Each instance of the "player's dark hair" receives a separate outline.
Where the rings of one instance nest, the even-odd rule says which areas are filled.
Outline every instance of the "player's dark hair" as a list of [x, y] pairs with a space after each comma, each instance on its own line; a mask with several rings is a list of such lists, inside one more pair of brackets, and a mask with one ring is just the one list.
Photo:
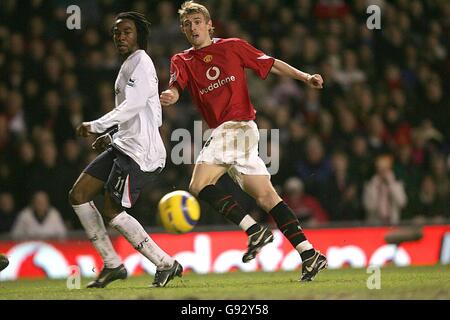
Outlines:
[[151, 24], [143, 14], [136, 12], [131, 11], [129, 12], [124, 12], [120, 13], [116, 16], [115, 21], [119, 19], [127, 19], [132, 20], [135, 24], [137, 31], [137, 42], [140, 49], [147, 50], [148, 43], [148, 39], [150, 34], [150, 26]]

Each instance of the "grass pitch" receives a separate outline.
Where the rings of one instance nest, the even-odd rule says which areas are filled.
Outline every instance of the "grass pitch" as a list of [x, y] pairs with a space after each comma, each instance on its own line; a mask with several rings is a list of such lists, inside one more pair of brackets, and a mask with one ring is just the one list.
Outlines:
[[0, 299], [14, 300], [18, 299], [59, 300], [88, 299], [155, 299], [159, 300], [212, 299], [260, 299], [264, 300], [329, 299], [450, 299], [450, 266], [437, 265], [432, 267], [386, 267], [381, 269], [381, 288], [369, 290], [367, 286], [367, 280], [372, 274], [363, 269], [343, 269], [322, 271], [313, 282], [304, 283], [298, 282], [299, 272], [276, 272], [272, 273], [258, 272], [247, 273], [241, 272], [201, 275], [189, 273], [172, 281], [164, 288], [151, 288], [147, 286], [154, 280], [150, 275], [131, 277], [124, 281], [118, 281], [111, 283], [106, 289], [85, 289], [84, 287], [92, 279], [81, 279], [81, 289], [67, 290], [66, 280], [25, 280], [0, 282]]

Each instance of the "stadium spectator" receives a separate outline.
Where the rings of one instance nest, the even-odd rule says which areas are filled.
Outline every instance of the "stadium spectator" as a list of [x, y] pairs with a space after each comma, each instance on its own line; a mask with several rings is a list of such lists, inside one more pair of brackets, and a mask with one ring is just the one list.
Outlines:
[[30, 205], [20, 211], [15, 221], [11, 231], [11, 235], [14, 239], [21, 240], [32, 240], [53, 238], [62, 239], [66, 237], [67, 231], [62, 219], [59, 211], [50, 205], [48, 194], [42, 191], [39, 191], [33, 194]]
[[7, 96], [8, 102], [6, 113], [8, 120], [9, 126], [9, 130], [15, 142], [16, 141], [26, 136], [27, 129], [25, 121], [25, 116], [23, 108], [23, 100], [22, 96], [19, 92], [15, 91], [10, 91], [8, 97]]
[[358, 132], [358, 125], [355, 113], [354, 115], [348, 107], [341, 107], [337, 112], [337, 121], [338, 125], [334, 132], [333, 139], [336, 146], [344, 149], [353, 138]]
[[35, 170], [36, 163], [35, 158], [35, 149], [32, 143], [28, 140], [22, 140], [17, 147], [17, 154], [14, 163], [10, 165], [14, 173], [13, 172], [14, 180], [13, 178], [14, 183], [13, 187], [15, 191], [15, 196], [17, 204], [20, 208], [24, 207], [29, 199], [29, 195], [31, 194], [31, 188], [29, 187], [29, 183], [32, 172]]
[[441, 198], [439, 195], [437, 185], [432, 176], [428, 175], [423, 178], [417, 199], [414, 201], [415, 205], [412, 209], [414, 213], [415, 220], [430, 221], [438, 223], [439, 222], [444, 222], [446, 217], [448, 218], [448, 212], [449, 207], [447, 198]]
[[318, 199], [310, 195], [304, 194], [304, 184], [298, 177], [291, 177], [286, 182], [284, 186], [284, 195], [283, 199], [286, 203], [293, 211], [301, 223], [305, 223], [309, 227], [319, 225], [329, 221], [329, 215], [321, 205]]
[[394, 171], [395, 175], [398, 179], [404, 183], [405, 190], [407, 197], [411, 201], [408, 201], [407, 205], [404, 210], [404, 214], [402, 215], [402, 219], [411, 219], [414, 214], [417, 213], [415, 209], [416, 208], [416, 204], [414, 200], [418, 198], [419, 194], [421, 181], [423, 176], [423, 169], [419, 166], [413, 163], [412, 153], [412, 149], [411, 145], [403, 144], [398, 147], [395, 153], [395, 158]]
[[384, 123], [380, 114], [373, 114], [368, 120], [367, 127], [368, 125], [368, 143], [371, 154], [377, 155], [388, 151], [387, 142], [387, 137]]
[[64, 171], [58, 160], [58, 151], [55, 144], [51, 143], [40, 144], [38, 152], [39, 157], [36, 165], [28, 178], [28, 184], [30, 192], [34, 192], [38, 190], [42, 190], [46, 192], [50, 198], [51, 203], [60, 211], [63, 209], [64, 205], [67, 201], [67, 197], [65, 195], [69, 188], [65, 190], [63, 189], [64, 183], [63, 185], [64, 178], [69, 173]]
[[358, 186], [362, 186], [363, 183], [370, 178], [370, 172], [372, 164], [372, 155], [369, 150], [367, 140], [363, 135], [355, 135], [350, 142], [349, 163], [349, 169], [353, 174], [357, 181]]
[[307, 193], [317, 197], [320, 197], [322, 191], [325, 185], [326, 181], [329, 177], [331, 173], [331, 166], [329, 158], [327, 156], [322, 142], [318, 136], [310, 136], [306, 142], [304, 153], [306, 157], [304, 161], [300, 161], [297, 166], [297, 171], [298, 175], [305, 184], [305, 189]]
[[5, 152], [8, 148], [10, 144], [11, 137], [10, 137], [8, 121], [6, 115], [0, 114], [0, 151]]
[[366, 76], [362, 70], [358, 68], [358, 63], [356, 54], [353, 51], [347, 50], [344, 54], [343, 69], [336, 71], [335, 79], [341, 87], [345, 90], [350, 90], [353, 84], [364, 82], [366, 80]]
[[9, 233], [14, 222], [16, 211], [14, 199], [13, 194], [9, 192], [0, 192], [0, 235], [2, 234]]
[[376, 224], [386, 224], [395, 225], [399, 223], [401, 218], [401, 211], [405, 206], [407, 202], [406, 194], [402, 183], [396, 180], [392, 169], [393, 159], [390, 155], [380, 155], [375, 159], [376, 172], [375, 174], [364, 187], [363, 204], [366, 210], [367, 214], [366, 218], [369, 223]]
[[353, 175], [353, 172], [349, 171], [348, 157], [343, 151], [337, 151], [333, 153], [331, 161], [332, 172], [325, 184], [324, 192], [321, 197], [322, 202], [327, 211], [329, 212], [330, 220], [335, 221], [354, 221], [363, 219], [362, 209], [359, 203], [359, 194], [356, 180]]
[[435, 154], [431, 160], [431, 174], [434, 180], [436, 185], [437, 193], [438, 197], [443, 200], [450, 198], [450, 175], [447, 168], [444, 156], [440, 154]]

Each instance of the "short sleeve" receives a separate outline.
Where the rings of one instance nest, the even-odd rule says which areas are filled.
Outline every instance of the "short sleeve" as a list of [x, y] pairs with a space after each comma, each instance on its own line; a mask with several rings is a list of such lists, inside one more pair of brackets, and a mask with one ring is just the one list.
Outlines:
[[262, 79], [265, 79], [269, 73], [275, 61], [274, 58], [267, 55], [263, 52], [255, 48], [247, 42], [239, 38], [235, 43], [235, 49], [242, 61], [244, 67], [254, 70], [257, 75]]
[[181, 58], [175, 55], [171, 58], [170, 74], [169, 87], [171, 87], [176, 84], [182, 91], [186, 86], [188, 82], [188, 76], [186, 71], [184, 62], [181, 59]]

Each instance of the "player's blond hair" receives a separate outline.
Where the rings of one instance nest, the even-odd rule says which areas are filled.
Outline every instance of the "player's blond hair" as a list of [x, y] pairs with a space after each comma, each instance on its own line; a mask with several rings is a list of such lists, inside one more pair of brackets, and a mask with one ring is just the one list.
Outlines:
[[[186, 1], [182, 4], [180, 9], [178, 11], [179, 16], [181, 24], [182, 24], [184, 19], [187, 15], [199, 13], [203, 15], [205, 19], [206, 22], [208, 22], [212, 19], [208, 10], [205, 6], [195, 2], [192, 0], [189, 1]], [[214, 32], [214, 27], [212, 27], [209, 31], [210, 36], [212, 36]]]

